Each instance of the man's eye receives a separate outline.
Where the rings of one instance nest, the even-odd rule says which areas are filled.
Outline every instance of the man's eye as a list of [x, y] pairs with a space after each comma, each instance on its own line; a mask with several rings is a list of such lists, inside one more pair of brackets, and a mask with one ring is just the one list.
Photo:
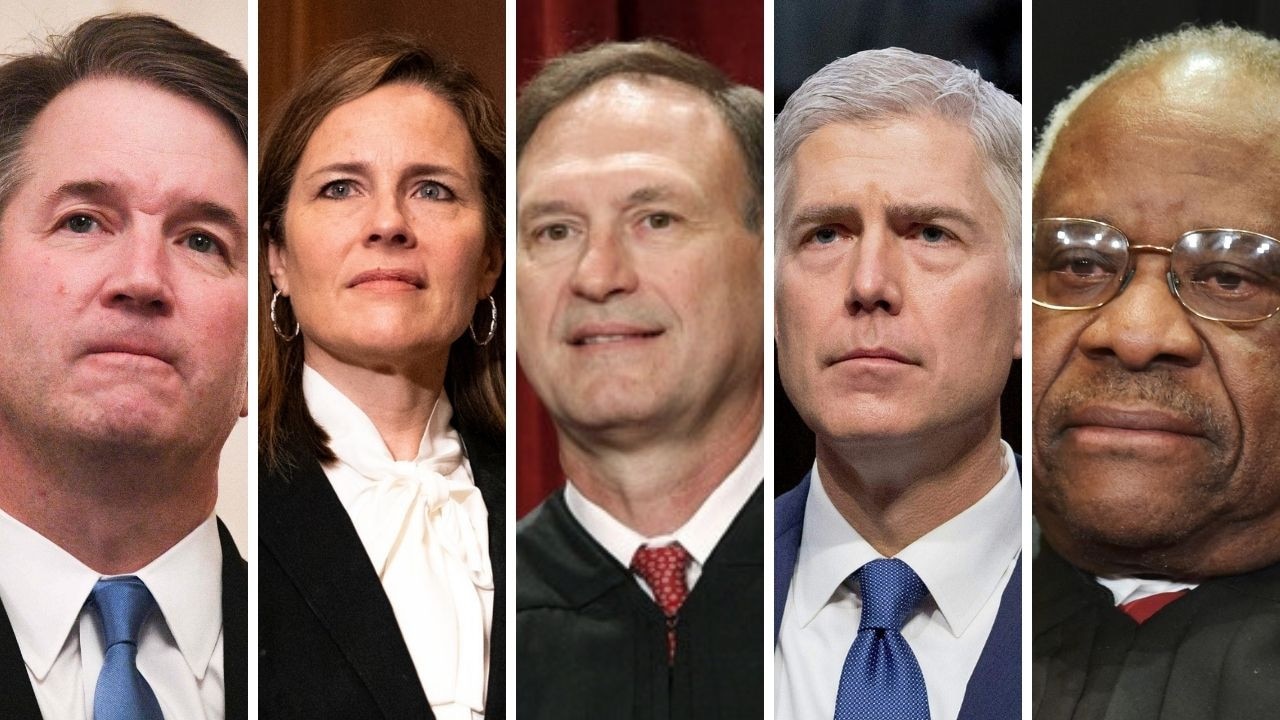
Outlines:
[[209, 235], [202, 233], [192, 233], [186, 237], [186, 245], [191, 249], [199, 253], [213, 253], [218, 252], [219, 247], [216, 241]]
[[429, 181], [422, 184], [418, 190], [418, 196], [428, 199], [444, 201], [454, 199], [455, 195], [447, 186], [435, 181]]
[[342, 199], [350, 197], [352, 193], [352, 185], [349, 181], [343, 180], [336, 180], [324, 185], [321, 190], [321, 196], [333, 199]]
[[659, 230], [668, 228], [672, 224], [673, 220], [671, 215], [664, 213], [654, 213], [645, 217], [644, 222], [650, 229]]
[[920, 236], [927, 244], [935, 244], [940, 243], [948, 239], [948, 235], [946, 231], [936, 226], [923, 226], [920, 231]]
[[92, 232], [98, 228], [98, 222], [88, 215], [78, 214], [70, 217], [64, 222], [64, 226], [73, 233], [82, 234]]
[[812, 233], [812, 239], [814, 243], [822, 245], [830, 244], [839, 239], [839, 234], [835, 228], [829, 227], [820, 227]]
[[543, 239], [554, 241], [559, 241], [567, 239], [570, 235], [570, 231], [567, 225], [561, 224], [553, 224], [542, 229], [538, 234]]

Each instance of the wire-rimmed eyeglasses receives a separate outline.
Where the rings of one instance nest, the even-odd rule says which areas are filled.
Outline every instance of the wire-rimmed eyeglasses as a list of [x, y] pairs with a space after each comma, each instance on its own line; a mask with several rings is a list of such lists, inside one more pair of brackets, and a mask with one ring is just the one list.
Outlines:
[[1189, 312], [1206, 319], [1231, 323], [1256, 323], [1280, 312], [1280, 242], [1269, 236], [1248, 231], [1222, 228], [1197, 229], [1182, 234], [1171, 247], [1132, 244], [1120, 229], [1100, 221], [1077, 218], [1045, 218], [1033, 223], [1033, 303], [1042, 307], [1057, 310], [1085, 310], [1099, 308], [1122, 293], [1136, 273], [1136, 255], [1145, 252], [1170, 256], [1166, 280], [1170, 291]]

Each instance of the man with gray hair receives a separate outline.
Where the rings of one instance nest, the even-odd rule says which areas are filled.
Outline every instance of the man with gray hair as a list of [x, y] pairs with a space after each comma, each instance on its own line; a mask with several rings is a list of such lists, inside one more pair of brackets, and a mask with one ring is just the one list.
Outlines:
[[808, 79], [790, 99], [777, 119], [776, 331], [779, 377], [800, 415], [816, 435], [816, 463], [799, 486], [778, 498], [775, 508], [776, 717], [784, 720], [821, 717], [911, 720], [984, 720], [1020, 717], [1020, 485], [1017, 455], [1000, 437], [1000, 396], [1020, 347], [1019, 272], [1020, 104], [969, 69], [897, 48], [863, 52], [835, 61]]
[[247, 413], [247, 77], [239, 61], [164, 19], [143, 14], [92, 18], [37, 52], [0, 64], [0, 439], [0, 714], [7, 720], [171, 720], [247, 718], [247, 571], [229, 534], [214, 517], [220, 452], [239, 414]]
[[1043, 536], [1033, 573], [1033, 705], [1038, 719], [1258, 720], [1277, 717], [1280, 700], [1280, 349], [1280, 206], [1275, 189], [1280, 178], [1280, 42], [1236, 28], [1188, 29], [1133, 46], [1103, 73], [1082, 85], [1054, 111], [1037, 154], [1033, 206], [1034, 408], [1033, 508]]

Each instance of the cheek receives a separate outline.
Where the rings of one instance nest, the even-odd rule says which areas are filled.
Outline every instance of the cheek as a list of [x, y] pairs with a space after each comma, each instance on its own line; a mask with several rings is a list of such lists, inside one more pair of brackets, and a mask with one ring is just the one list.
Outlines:
[[1043, 398], [1049, 387], [1063, 371], [1073, 351], [1074, 340], [1084, 328], [1081, 322], [1065, 315], [1050, 315], [1056, 311], [1042, 311], [1037, 309], [1033, 311], [1032, 328], [1032, 392], [1033, 402], [1037, 403]]

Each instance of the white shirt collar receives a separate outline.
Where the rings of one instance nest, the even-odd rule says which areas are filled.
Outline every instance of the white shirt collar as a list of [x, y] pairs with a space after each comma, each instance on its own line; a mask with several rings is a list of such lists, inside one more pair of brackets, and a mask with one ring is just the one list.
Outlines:
[[[896, 556], [911, 566], [929, 589], [931, 598], [953, 636], [961, 636], [999, 584], [1013, 557], [1019, 552], [1021, 539], [1020, 521], [1021, 489], [1012, 448], [1002, 442], [1006, 466], [1005, 473], [992, 489], [974, 504], [905, 548]], [[882, 557], [839, 513], [824, 490], [815, 463], [808, 495], [793, 588], [794, 607], [803, 625], [807, 625], [853, 572], [868, 562]]]
[[645, 544], [659, 546], [679, 542], [699, 566], [704, 564], [736, 516], [762, 482], [764, 469], [762, 435], [758, 435], [750, 450], [717, 488], [713, 490], [686, 523], [671, 534], [647, 538], [619, 521], [602, 508], [589, 500], [576, 489], [571, 478], [566, 484], [564, 498], [569, 511], [588, 533], [625, 567], [629, 566], [636, 550]]
[[[64, 646], [95, 583], [103, 577], [57, 545], [0, 510], [0, 573], [0, 597], [11, 623], [25, 662], [37, 679], [44, 680]], [[179, 542], [135, 574], [148, 586], [177, 646], [196, 677], [204, 678], [222, 630], [222, 597], [221, 548], [215, 520], [212, 515]]]
[[1141, 578], [1120, 576], [1112, 577], [1106, 577], [1098, 576], [1097, 582], [1108, 589], [1113, 594], [1114, 602], [1117, 606], [1159, 594], [1189, 590], [1196, 588], [1199, 584], [1173, 581], [1155, 578]]

